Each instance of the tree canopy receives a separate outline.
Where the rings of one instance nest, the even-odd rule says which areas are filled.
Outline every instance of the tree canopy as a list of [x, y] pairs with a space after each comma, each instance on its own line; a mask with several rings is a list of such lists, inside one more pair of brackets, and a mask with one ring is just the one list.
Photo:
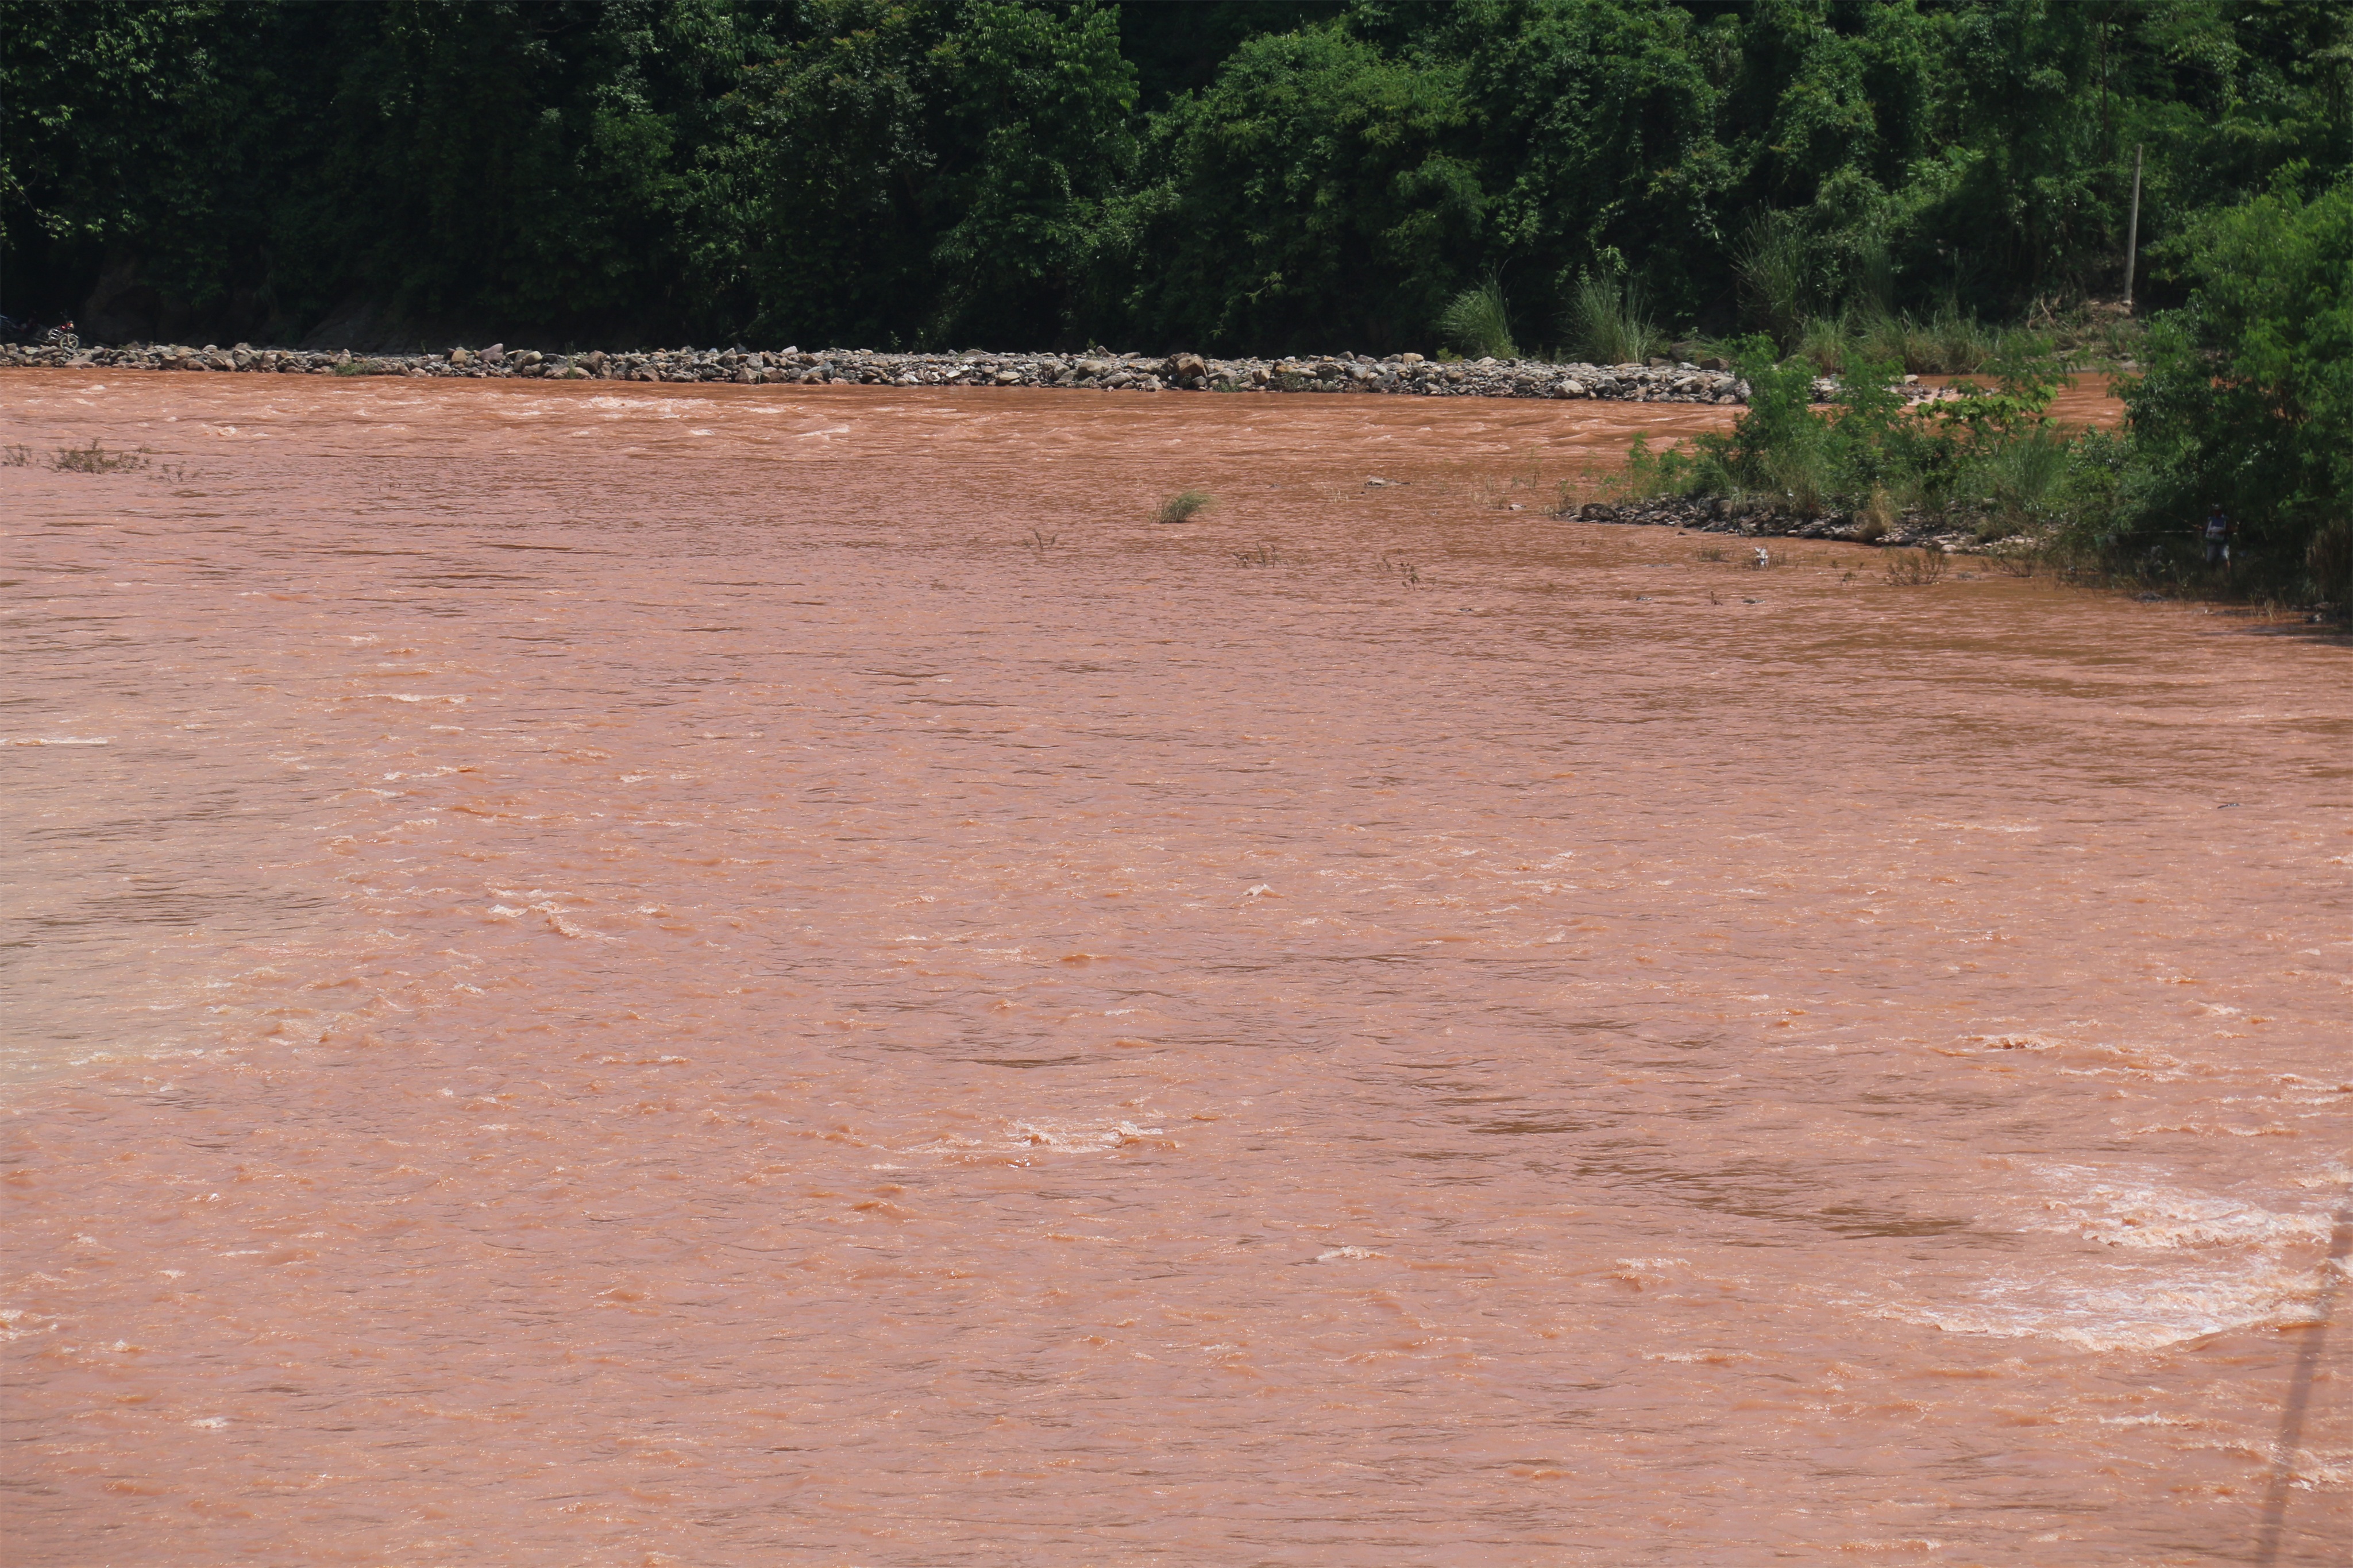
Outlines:
[[1449, 300], [1492, 280], [1528, 342], [1554, 342], [1580, 284], [1630, 285], [1674, 322], [1724, 332], [1853, 304], [2000, 314], [2116, 287], [2134, 148], [2147, 149], [2143, 231], [2165, 240], [2248, 198], [2317, 200], [2352, 158], [2353, 14], [2336, 0], [1386, 0], [1124, 6], [1101, 0], [0, 0], [0, 307], [16, 314], [100, 308], [117, 330], [298, 337], [363, 301], [388, 321], [458, 322], [512, 337], [1032, 344], [1098, 342], [1197, 349], [1428, 348]]

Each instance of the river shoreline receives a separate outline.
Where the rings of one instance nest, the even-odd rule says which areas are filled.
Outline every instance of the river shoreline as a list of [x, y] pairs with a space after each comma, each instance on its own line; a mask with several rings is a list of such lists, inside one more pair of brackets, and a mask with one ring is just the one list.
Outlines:
[[[1430, 361], [1418, 354], [1218, 359], [1191, 354], [907, 353], [835, 349], [822, 351], [717, 349], [554, 354], [494, 346], [403, 355], [269, 348], [132, 343], [115, 347], [0, 346], [0, 366], [192, 371], [481, 379], [513, 378], [633, 382], [1058, 388], [1142, 392], [1181, 391], [1360, 394], [1745, 405], [1747, 385], [1727, 369], [1686, 361], [1604, 365], [1520, 360]], [[1836, 384], [1826, 377], [1815, 383], [1816, 400], [1828, 401]]]
[[1974, 527], [1957, 527], [1948, 516], [1909, 512], [1874, 519], [1849, 511], [1830, 511], [1813, 516], [1781, 510], [1760, 500], [1725, 496], [1690, 497], [1670, 496], [1616, 502], [1601, 500], [1568, 505], [1559, 514], [1580, 521], [1661, 527], [1746, 538], [1823, 541], [1887, 548], [1930, 548], [1952, 554], [1987, 554], [2033, 547], [2036, 542], [2028, 535], [1989, 541], [1981, 539]]

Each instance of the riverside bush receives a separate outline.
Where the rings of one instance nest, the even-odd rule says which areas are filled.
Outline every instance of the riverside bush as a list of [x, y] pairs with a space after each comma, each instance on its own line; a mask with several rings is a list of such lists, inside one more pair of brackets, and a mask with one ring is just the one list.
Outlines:
[[1806, 359], [1778, 357], [1770, 340], [1756, 336], [1736, 346], [1740, 374], [1750, 387], [1748, 405], [1728, 434], [1709, 433], [1655, 454], [1639, 437], [1630, 452], [1625, 483], [1638, 494], [1722, 495], [1762, 501], [1803, 518], [1848, 510], [1883, 536], [1890, 513], [1899, 509], [1977, 510], [2000, 515], [2008, 531], [2032, 517], [2060, 486], [2069, 460], [2070, 441], [2049, 426], [2045, 412], [2061, 381], [2060, 368], [2049, 360], [2006, 356], [1996, 363], [1994, 385], [1963, 384], [1949, 397], [1907, 405], [1897, 386], [1901, 373], [1894, 362], [1867, 362], [1850, 368], [1835, 404], [1823, 410], [1811, 403], [1815, 365]]

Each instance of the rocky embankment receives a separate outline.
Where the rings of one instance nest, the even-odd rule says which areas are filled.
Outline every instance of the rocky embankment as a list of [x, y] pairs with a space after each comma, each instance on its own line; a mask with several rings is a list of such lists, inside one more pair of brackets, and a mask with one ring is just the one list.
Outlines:
[[[1725, 369], [1686, 363], [1604, 365], [1525, 361], [1434, 362], [1409, 353], [1378, 359], [1355, 354], [1275, 359], [1208, 359], [1187, 353], [1158, 357], [1094, 352], [1067, 354], [904, 353], [841, 350], [694, 350], [552, 354], [501, 346], [403, 355], [254, 348], [243, 342], [233, 347], [131, 344], [112, 348], [0, 347], [0, 365], [455, 378], [522, 378], [681, 383], [997, 387], [1059, 387], [1131, 391], [1296, 392], [1578, 399], [1735, 405], [1746, 401], [1746, 384]], [[1817, 397], [1830, 398], [1835, 384], [1818, 382]]]
[[[1592, 502], [1572, 508], [1567, 513], [1580, 521], [1669, 527], [1747, 538], [1792, 538], [1835, 541], [1890, 547], [1933, 548], [1954, 553], [1980, 552], [1988, 548], [1974, 531], [1956, 531], [1950, 518], [1905, 511], [1887, 518], [1834, 511], [1810, 518], [1778, 510], [1767, 501], [1720, 497], [1667, 497], [1620, 502]], [[2001, 539], [1989, 547], [1996, 550], [2025, 542]]]

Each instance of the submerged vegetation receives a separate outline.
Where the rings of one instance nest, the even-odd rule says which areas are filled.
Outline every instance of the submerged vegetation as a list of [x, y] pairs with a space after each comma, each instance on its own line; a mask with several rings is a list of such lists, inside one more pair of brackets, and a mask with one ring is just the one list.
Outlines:
[[98, 474], [136, 471], [151, 466], [151, 458], [144, 451], [124, 451], [105, 449], [99, 438], [93, 437], [86, 447], [64, 447], [57, 449], [47, 465], [57, 471]]
[[1165, 499], [1157, 510], [1156, 521], [1163, 524], [1180, 524], [1187, 521], [1211, 505], [1214, 498], [1208, 492], [1198, 489], [1187, 489]]

